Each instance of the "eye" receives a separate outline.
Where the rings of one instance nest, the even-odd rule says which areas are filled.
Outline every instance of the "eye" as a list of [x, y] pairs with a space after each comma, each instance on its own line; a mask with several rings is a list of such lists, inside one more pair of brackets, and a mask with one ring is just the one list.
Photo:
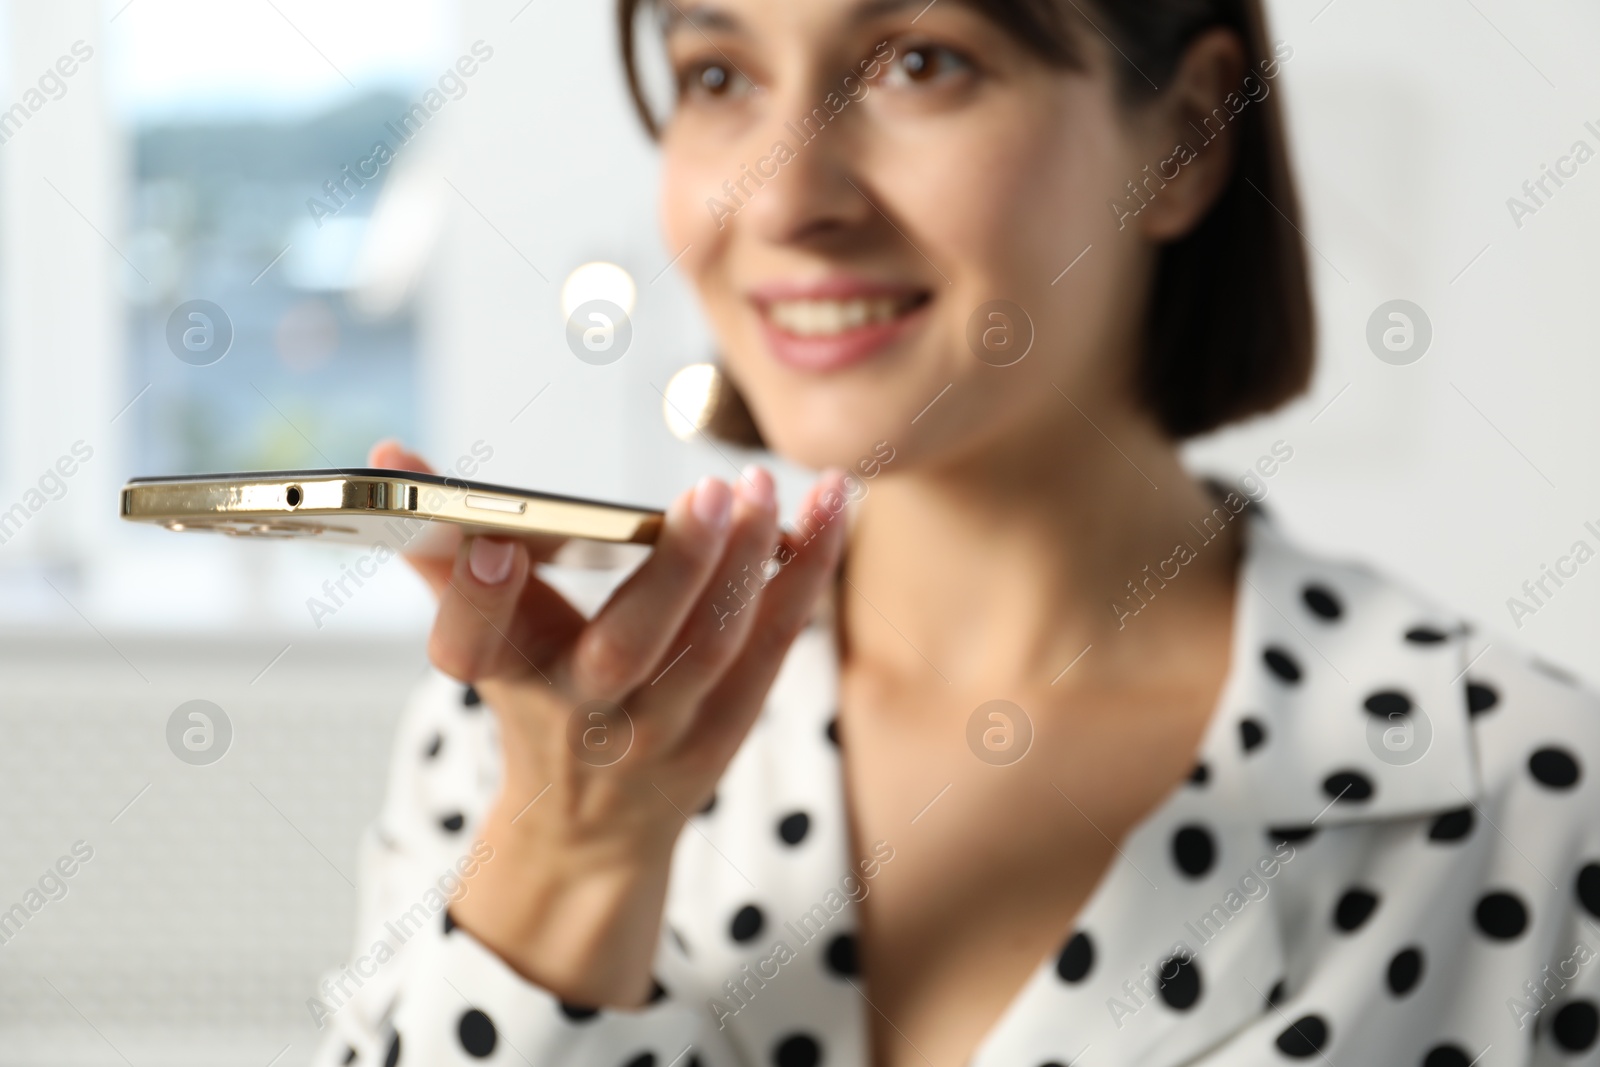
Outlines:
[[971, 70], [972, 66], [964, 56], [950, 48], [938, 45], [926, 44], [904, 48], [889, 64], [883, 79], [885, 86], [902, 87], [935, 84], [961, 75]]
[[741, 93], [748, 87], [745, 79], [732, 65], [724, 61], [711, 60], [689, 65], [680, 72], [678, 78], [680, 96], [701, 98], [713, 100], [725, 98]]

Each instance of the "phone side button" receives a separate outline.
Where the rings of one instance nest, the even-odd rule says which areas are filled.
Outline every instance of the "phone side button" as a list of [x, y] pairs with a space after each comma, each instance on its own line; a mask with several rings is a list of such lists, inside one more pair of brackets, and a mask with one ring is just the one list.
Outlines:
[[465, 499], [465, 503], [468, 508], [511, 514], [522, 514], [525, 510], [526, 505], [524, 501], [520, 501], [474, 494], [468, 494]]

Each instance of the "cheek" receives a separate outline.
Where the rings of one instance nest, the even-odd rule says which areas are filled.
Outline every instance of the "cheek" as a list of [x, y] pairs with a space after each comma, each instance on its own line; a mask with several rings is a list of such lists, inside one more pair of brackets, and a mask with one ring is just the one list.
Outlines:
[[[730, 251], [743, 218], [712, 210], [714, 204], [725, 207], [728, 198], [721, 194], [722, 184], [739, 171], [736, 152], [732, 164], [698, 141], [693, 151], [667, 141], [663, 146], [658, 208], [664, 241], [670, 257], [684, 250], [674, 268], [694, 289], [702, 308], [720, 334], [725, 329], [739, 279], [730, 276]], [[731, 338], [721, 337], [722, 346], [727, 346]]]
[[[960, 135], [929, 140], [937, 158], [895, 163], [910, 235], [951, 280], [939, 311], [936, 373], [961, 383], [941, 424], [950, 436], [941, 447], [959, 448], [958, 440], [990, 432], [989, 427], [1051, 417], [1061, 402], [1056, 389], [1101, 407], [1125, 393], [1127, 360], [1106, 357], [1133, 346], [1147, 266], [1147, 250], [1132, 229], [1119, 233], [1107, 202], [1125, 179], [1131, 150], [1112, 105], [1093, 99], [1035, 108], [1026, 106], [970, 124]], [[1033, 345], [1022, 361], [998, 373], [974, 356], [968, 341], [969, 322], [988, 301], [1014, 302], [1025, 311], [1033, 329]]]
[[1034, 324], [1036, 342], [1028, 360], [1002, 381], [988, 374], [991, 388], [1033, 389], [1039, 372], [1080, 373], [1086, 353], [1102, 347], [1125, 319], [1130, 294], [1136, 293], [1143, 248], [1131, 232], [1118, 233], [1107, 203], [1126, 169], [1127, 147], [1109, 108], [1086, 102], [1078, 106], [1019, 108], [974, 122], [960, 132], [928, 141], [936, 156], [882, 162], [893, 170], [909, 234], [950, 280], [939, 321], [959, 371], [981, 377], [986, 369], [967, 357], [967, 320], [986, 302], [1003, 299], [1021, 306]]
[[1131, 228], [1120, 232], [1109, 202], [1126, 179], [1131, 151], [1113, 111], [1096, 103], [1062, 115], [1030, 116], [1027, 129], [1013, 133], [988, 158], [1016, 161], [1006, 168], [951, 163], [968, 186], [959, 192], [968, 209], [947, 214], [954, 239], [963, 243], [961, 263], [972, 265], [970, 300], [1009, 299], [1025, 308], [1034, 322], [1038, 358], [1023, 379], [1045, 370], [1072, 375], [1098, 375], [1100, 368], [1088, 364], [1093, 354], [1128, 344], [1127, 332], [1136, 326], [1149, 250]]
[[[1076, 167], [1069, 161], [1064, 168], [1049, 149], [1028, 139], [1010, 139], [973, 145], [974, 151], [945, 160], [938, 169], [939, 178], [924, 189], [918, 217], [926, 221], [933, 243], [946, 249], [957, 270], [976, 275], [980, 270], [991, 282], [1004, 285], [1036, 276], [1046, 266], [1046, 253], [1059, 254], [1065, 227], [1059, 210], [1064, 204], [1082, 204]], [[1007, 166], [984, 164], [984, 160], [1007, 160]]]
[[[718, 183], [711, 177], [715, 165], [690, 153], [673, 149], [669, 144], [663, 150], [659, 198], [659, 211], [665, 240], [672, 249], [680, 249], [688, 245], [695, 245], [697, 249], [716, 239], [719, 230], [704, 205], [709, 193]], [[699, 256], [692, 251], [680, 265], [687, 270]]]
[[1065, 279], [1060, 273], [1086, 246], [1095, 246], [1090, 253], [1116, 254], [1109, 244], [1108, 190], [1114, 188], [1121, 147], [1110, 131], [1073, 118], [1054, 123], [1026, 115], [1012, 128], [986, 132], [940, 163], [935, 172], [940, 176], [924, 190], [918, 217], [928, 220], [934, 242], [947, 248], [957, 270], [970, 274], [969, 283], [1028, 306], [1041, 300], [1058, 302]]

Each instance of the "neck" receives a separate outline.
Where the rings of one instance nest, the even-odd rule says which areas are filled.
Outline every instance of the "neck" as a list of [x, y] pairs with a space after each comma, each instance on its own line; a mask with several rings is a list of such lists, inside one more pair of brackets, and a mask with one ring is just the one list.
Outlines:
[[[1183, 634], [1215, 633], [1219, 617], [1231, 620], [1239, 521], [1202, 523], [1217, 506], [1216, 499], [1181, 466], [1177, 446], [1140, 421], [1095, 425], [1069, 411], [1066, 432], [1054, 427], [1047, 441], [1008, 437], [1008, 444], [983, 455], [881, 476], [858, 505], [840, 586], [840, 619], [845, 659], [884, 677], [994, 689], [1057, 685], [1057, 691], [1136, 675], [1147, 680], [1190, 670]], [[1193, 548], [1192, 559], [1171, 562], [1180, 543]]]

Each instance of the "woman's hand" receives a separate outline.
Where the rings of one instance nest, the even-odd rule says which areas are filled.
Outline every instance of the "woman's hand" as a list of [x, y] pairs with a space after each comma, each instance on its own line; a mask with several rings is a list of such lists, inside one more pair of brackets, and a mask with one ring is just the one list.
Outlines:
[[[703, 806], [760, 710], [788, 647], [807, 620], [838, 559], [844, 536], [842, 474], [830, 471], [812, 488], [801, 510], [808, 536], [778, 532], [772, 477], [752, 466], [733, 488], [707, 477], [672, 503], [653, 553], [590, 621], [532, 573], [533, 556], [519, 540], [466, 538], [454, 560], [412, 560], [441, 600], [428, 651], [439, 670], [475, 686], [498, 717], [504, 760], [503, 788], [480, 833], [493, 850], [451, 912], [456, 922], [529, 978], [572, 1004], [632, 1006], [647, 1000], [673, 845], [688, 815]], [[386, 443], [372, 450], [372, 465], [425, 471], [420, 459]]]

